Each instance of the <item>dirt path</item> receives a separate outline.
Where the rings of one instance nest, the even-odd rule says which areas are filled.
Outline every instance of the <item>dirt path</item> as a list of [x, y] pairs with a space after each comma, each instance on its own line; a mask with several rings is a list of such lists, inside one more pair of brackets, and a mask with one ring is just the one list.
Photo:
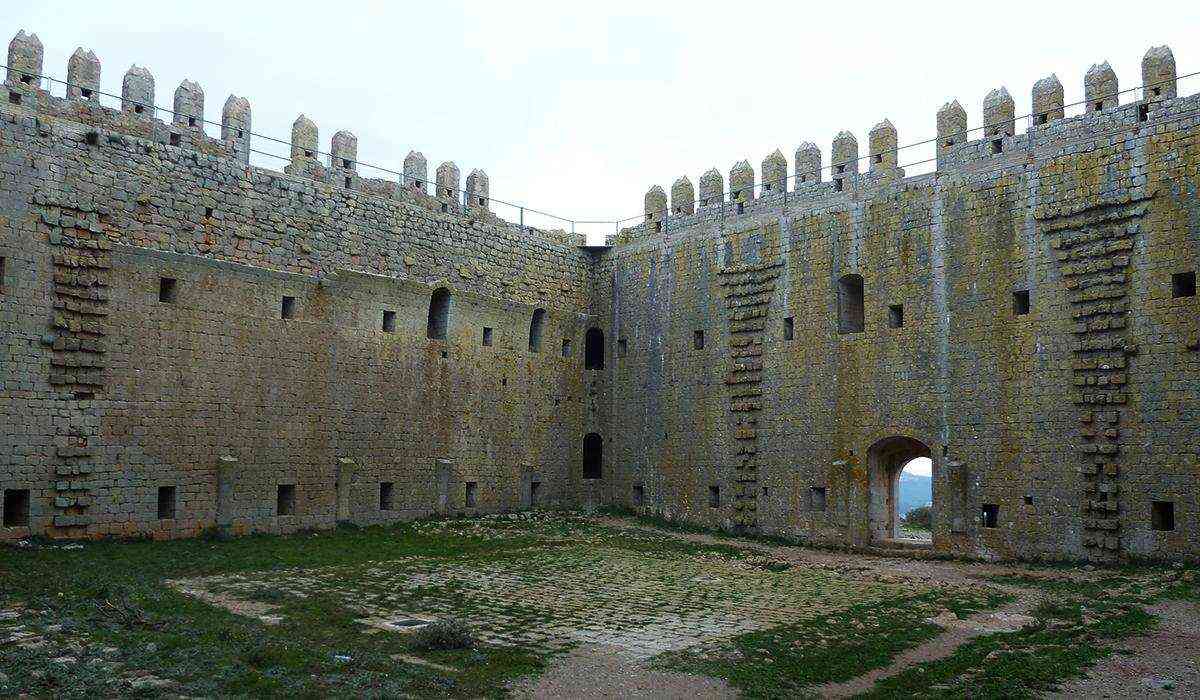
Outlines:
[[851, 697], [870, 691], [879, 681], [903, 672], [915, 665], [949, 657], [961, 646], [975, 637], [986, 634], [1015, 631], [1036, 621], [1027, 614], [1035, 602], [1030, 596], [1024, 596], [996, 611], [975, 615], [965, 619], [957, 619], [951, 612], [934, 619], [935, 623], [944, 627], [945, 631], [933, 639], [896, 656], [888, 666], [874, 670], [848, 681], [817, 686], [811, 689], [816, 694], [823, 698], [840, 698]]
[[1149, 635], [1128, 640], [1123, 646], [1129, 653], [1116, 653], [1102, 660], [1083, 677], [1063, 684], [1056, 693], [1046, 696], [1054, 698], [1124, 698], [1129, 697], [1200, 698], [1200, 605], [1194, 602], [1167, 601], [1146, 609], [1159, 618], [1159, 624]]
[[621, 653], [619, 648], [606, 645], [593, 644], [580, 647], [555, 661], [547, 671], [534, 680], [525, 682], [512, 688], [514, 697], [536, 700], [546, 699], [655, 698], [689, 700], [716, 698], [735, 698], [739, 695], [722, 680], [652, 669], [644, 663], [632, 661]]

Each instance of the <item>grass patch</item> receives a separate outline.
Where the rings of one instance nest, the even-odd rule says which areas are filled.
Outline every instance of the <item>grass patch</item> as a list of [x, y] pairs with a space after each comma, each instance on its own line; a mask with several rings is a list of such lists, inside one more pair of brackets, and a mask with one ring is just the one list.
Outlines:
[[784, 697], [799, 694], [808, 686], [848, 680], [885, 665], [899, 653], [936, 636], [941, 629], [925, 620], [947, 609], [964, 616], [1002, 604], [1008, 597], [998, 593], [979, 593], [951, 590], [854, 606], [838, 614], [816, 617], [796, 623], [740, 635], [715, 648], [694, 649], [657, 656], [657, 663], [674, 670], [722, 678], [749, 697]]

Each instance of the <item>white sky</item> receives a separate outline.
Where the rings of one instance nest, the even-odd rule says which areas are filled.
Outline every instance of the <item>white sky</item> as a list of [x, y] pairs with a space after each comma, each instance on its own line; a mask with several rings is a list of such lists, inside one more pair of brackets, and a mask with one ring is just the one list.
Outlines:
[[931, 476], [932, 470], [932, 462], [930, 458], [920, 457], [910, 461], [904, 466], [903, 471], [912, 474], [924, 476]]
[[[1028, 111], [1032, 83], [1057, 71], [1069, 102], [1081, 99], [1083, 75], [1092, 62], [1110, 60], [1123, 88], [1140, 84], [1140, 58], [1149, 46], [1166, 43], [1174, 50], [1180, 74], [1200, 70], [1200, 5], [1192, 2], [1114, 3], [796, 3], [538, 2], [421, 3], [303, 2], [14, 2], [0, 9], [0, 32], [36, 31], [46, 46], [46, 72], [65, 79], [67, 58], [78, 44], [94, 49], [103, 64], [103, 90], [119, 93], [122, 74], [134, 62], [149, 68], [157, 80], [159, 105], [169, 105], [176, 85], [186, 76], [206, 90], [208, 119], [218, 120], [225, 97], [233, 91], [251, 100], [254, 130], [287, 139], [295, 116], [302, 111], [318, 122], [323, 150], [332, 132], [346, 127], [359, 136], [360, 160], [398, 169], [410, 147], [424, 152], [432, 170], [443, 160], [455, 160], [464, 175], [477, 166], [488, 171], [494, 196], [570, 217], [613, 219], [639, 215], [644, 190], [687, 173], [694, 183], [711, 166], [727, 173], [733, 162], [747, 157], [758, 171], [762, 159], [778, 146], [792, 163], [793, 149], [805, 139], [819, 144], [828, 165], [829, 143], [840, 129], [851, 129], [864, 153], [868, 129], [885, 116], [897, 126], [901, 144], [932, 137], [937, 107], [957, 96], [978, 126], [983, 96], [993, 87], [1008, 86], [1021, 115]], [[917, 148], [901, 153], [901, 163], [927, 158], [931, 152]], [[1181, 83], [1180, 94], [1200, 92], [1199, 76]], [[611, 225], [587, 229], [597, 237], [612, 231]], [[258, 143], [256, 147], [285, 153], [287, 147]], [[531, 215], [526, 223], [549, 225]]]

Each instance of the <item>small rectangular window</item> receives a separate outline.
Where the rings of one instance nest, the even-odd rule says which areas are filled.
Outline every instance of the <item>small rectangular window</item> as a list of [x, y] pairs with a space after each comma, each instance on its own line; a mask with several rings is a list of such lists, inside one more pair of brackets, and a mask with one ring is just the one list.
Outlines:
[[1194, 271], [1183, 272], [1172, 274], [1172, 294], [1173, 298], [1177, 298], [1192, 297], [1196, 296], [1196, 277]]
[[1099, 112], [1103, 110], [1103, 101], [1099, 101], [1095, 103], [1095, 111]]
[[845, 168], [846, 168], [845, 164], [840, 164], [836, 166], [836, 170], [837, 174], [844, 174], [845, 172]]
[[160, 303], [174, 303], [176, 299], [177, 281], [173, 278], [161, 277], [160, 281], [158, 298]]
[[895, 304], [888, 307], [888, 324], [890, 328], [901, 328], [904, 323], [904, 308], [902, 304]]
[[999, 507], [995, 504], [983, 504], [981, 513], [982, 517], [982, 525], [986, 528], [998, 528], [998, 522]]
[[693, 339], [694, 349], [699, 350], [704, 348], [704, 330], [695, 330]]
[[815, 486], [810, 488], [809, 493], [809, 504], [810, 510], [817, 511], [825, 511], [827, 502], [826, 496], [827, 494], [826, 487], [820, 486]]
[[174, 519], [176, 514], [176, 488], [173, 486], [160, 486], [158, 489], [157, 504], [157, 511], [158, 519], [162, 520], [169, 519]]
[[493, 329], [489, 327], [484, 327], [482, 334], [482, 345], [486, 347], [493, 345]]
[[991, 154], [998, 154], [1002, 153], [1003, 149], [1003, 143], [1002, 139], [994, 139], [991, 143]]
[[720, 487], [717, 485], [709, 485], [709, 506], [712, 508], [716, 508], [720, 507]]
[[882, 153], [878, 153], [874, 155], [874, 162], [880, 165], [883, 161], [883, 155]]
[[538, 503], [541, 484], [537, 481], [532, 481], [530, 484], [530, 507], [534, 506]]
[[1026, 494], [1023, 499], [1025, 505], [1030, 506], [1034, 505], [1034, 497], [1030, 494]]
[[21, 95], [14, 91], [9, 91], [9, 103], [16, 105], [21, 105]]
[[794, 317], [788, 317], [783, 320], [783, 340], [790, 341], [794, 339]]
[[343, 168], [347, 169], [351, 168], [351, 161], [348, 159], [343, 159]]
[[214, 209], [211, 207], [206, 207], [205, 211], [205, 215], [207, 219], [212, 217], [214, 213]]
[[188, 117], [188, 126], [191, 127], [195, 127], [197, 123], [197, 121], [195, 117]]
[[276, 515], [281, 516], [285, 516], [294, 514], [295, 508], [295, 485], [277, 485]]
[[281, 319], [291, 319], [295, 317], [295, 297], [289, 296], [283, 296], [281, 302]]
[[380, 511], [390, 511], [394, 509], [394, 482], [381, 482], [379, 486], [379, 507]]
[[467, 508], [474, 508], [477, 504], [477, 482], [471, 481], [465, 483], [464, 501]]
[[739, 214], [743, 214], [744, 212], [744, 203], [742, 202], [738, 202], [737, 205], [737, 213]]
[[627, 356], [628, 352], [628, 344], [626, 338], [618, 338], [618, 347], [619, 355], [623, 357]]
[[843, 178], [834, 178], [834, 185], [835, 191], [843, 191]]
[[3, 500], [3, 527], [24, 527], [29, 525], [30, 517], [30, 491], [26, 489], [5, 489]]
[[1153, 501], [1151, 505], [1151, 519], [1152, 529], [1156, 531], [1175, 531], [1175, 515], [1174, 502], [1166, 501]]
[[633, 506], [639, 508], [643, 506], [644, 502], [644, 486], [641, 482], [633, 483]]
[[352, 188], [352, 181], [351, 177], [347, 176], [344, 180], [344, 187], [348, 189]]
[[137, 104], [139, 105], [134, 105], [134, 112], [137, 114], [141, 114], [145, 111], [143, 105]]
[[562, 341], [562, 357], [569, 357], [571, 354], [571, 340], [568, 338], [564, 338]]
[[1040, 125], [1044, 125], [1048, 123], [1048, 113], [1042, 113], [1037, 115], [1037, 123]]
[[1144, 104], [1139, 106], [1138, 113], [1140, 122], [1147, 122], [1149, 114], [1149, 106]]
[[382, 313], [382, 331], [389, 333], [395, 333], [395, 324], [396, 312], [391, 310], [384, 310]]
[[181, 135], [178, 133], [171, 133], [169, 139], [170, 145], [177, 146], [181, 145]]
[[1013, 311], [1014, 315], [1026, 315], [1030, 313], [1030, 292], [1027, 290], [1020, 290], [1012, 292], [1013, 306]]

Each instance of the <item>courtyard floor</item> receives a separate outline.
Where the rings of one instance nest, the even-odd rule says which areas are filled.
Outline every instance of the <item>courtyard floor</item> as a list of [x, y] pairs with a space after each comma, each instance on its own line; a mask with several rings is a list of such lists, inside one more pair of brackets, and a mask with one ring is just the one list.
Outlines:
[[[1142, 567], [1117, 570], [973, 563], [849, 554], [685, 529], [642, 518], [534, 512], [294, 535], [164, 542], [34, 543], [0, 549], [0, 695], [175, 696], [264, 695], [414, 697], [876, 697], [1198, 696], [1200, 688], [1200, 575], [1185, 567]], [[445, 619], [463, 623], [479, 641], [471, 648], [437, 651], [415, 643], [425, 626]]]

